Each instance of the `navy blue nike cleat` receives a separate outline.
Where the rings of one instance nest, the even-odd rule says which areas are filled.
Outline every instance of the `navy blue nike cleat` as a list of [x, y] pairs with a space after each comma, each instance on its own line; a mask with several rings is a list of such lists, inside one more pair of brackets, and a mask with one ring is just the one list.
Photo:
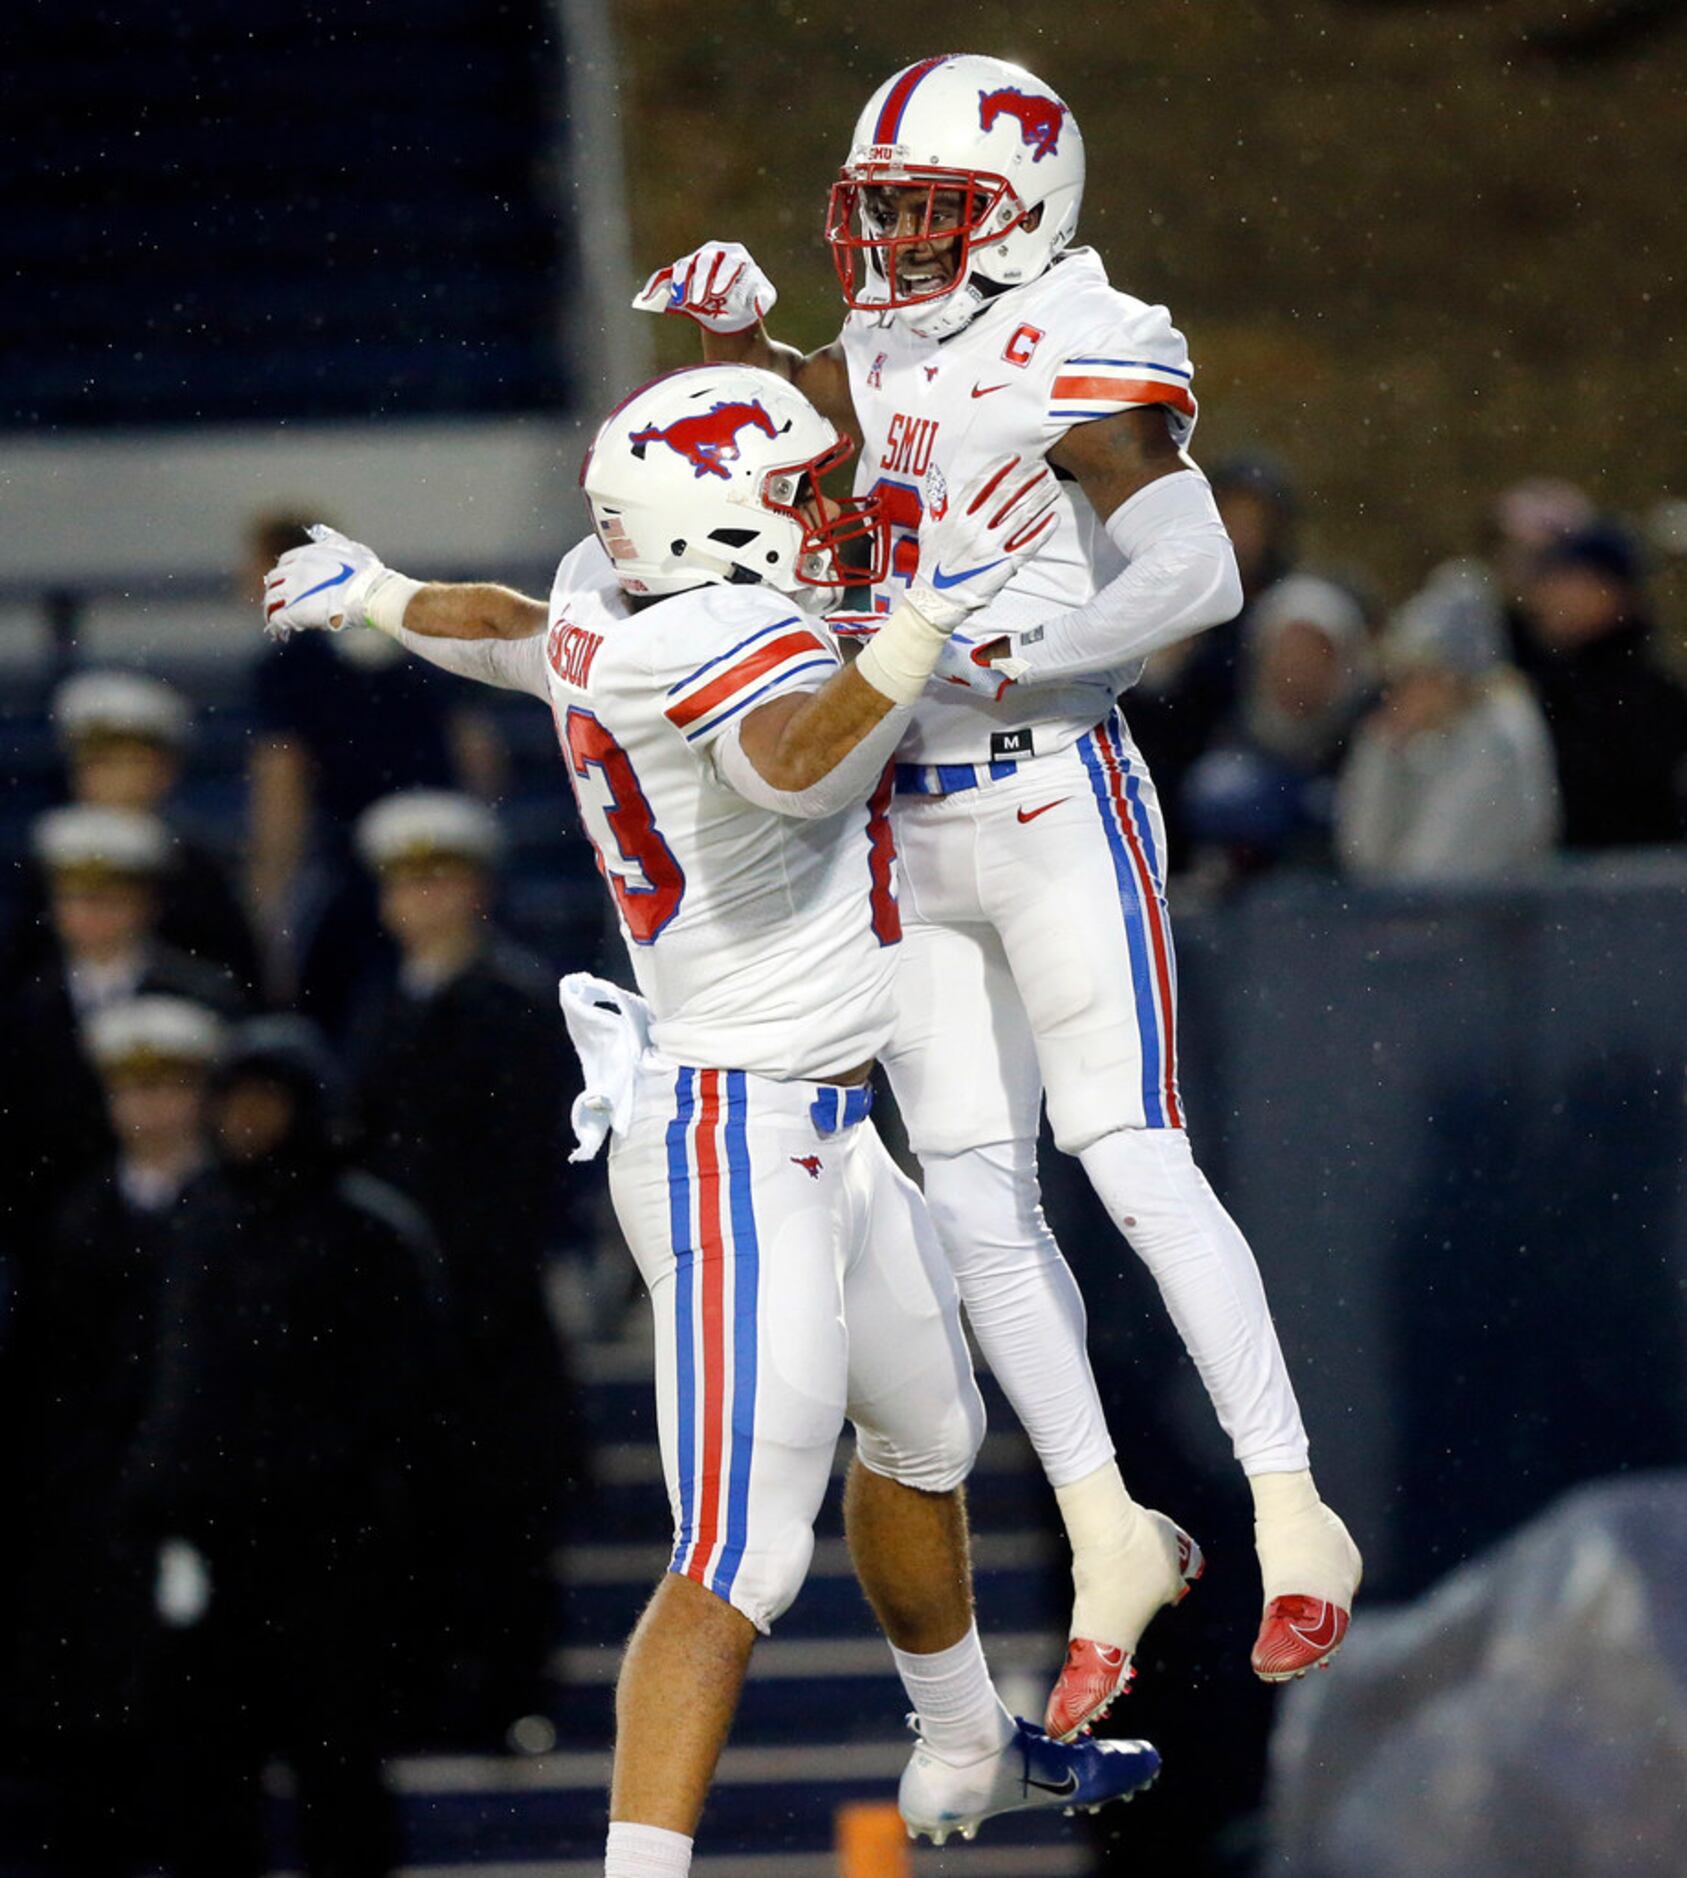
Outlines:
[[984, 1821], [1005, 1813], [1052, 1807], [1093, 1812], [1112, 1800], [1128, 1800], [1158, 1777], [1160, 1754], [1146, 1741], [1080, 1739], [1062, 1744], [1025, 1720], [1017, 1720], [1014, 1735], [998, 1752], [959, 1766], [939, 1759], [922, 1739], [900, 1779], [899, 1808], [910, 1837], [928, 1836], [939, 1846], [953, 1833], [970, 1840]]

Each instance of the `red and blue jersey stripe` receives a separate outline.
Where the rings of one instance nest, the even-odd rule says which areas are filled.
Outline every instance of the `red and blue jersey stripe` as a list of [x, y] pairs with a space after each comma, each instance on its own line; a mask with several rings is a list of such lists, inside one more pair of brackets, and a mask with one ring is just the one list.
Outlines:
[[817, 681], [809, 674], [835, 669], [839, 662], [834, 652], [795, 615], [756, 632], [669, 687], [665, 716], [690, 742], [705, 736], [754, 703], [779, 690], [800, 675], [808, 677], [808, 688]]

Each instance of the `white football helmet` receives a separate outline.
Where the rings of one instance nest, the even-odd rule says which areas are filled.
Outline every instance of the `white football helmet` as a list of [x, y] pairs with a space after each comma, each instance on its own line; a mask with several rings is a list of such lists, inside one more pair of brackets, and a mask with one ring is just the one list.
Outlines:
[[[1049, 88], [1024, 69], [992, 57], [954, 54], [925, 59], [904, 69], [876, 91], [858, 121], [848, 160], [830, 194], [826, 233], [847, 305], [894, 316], [920, 336], [941, 338], [966, 326], [994, 291], [1036, 279], [1071, 241], [1076, 231], [1085, 175], [1083, 140], [1069, 109]], [[929, 267], [931, 245], [956, 241], [953, 272]]]
[[[821, 478], [852, 456], [854, 447], [786, 379], [753, 367], [707, 363], [671, 372], [631, 393], [601, 424], [582, 464], [581, 479], [597, 533], [628, 593], [658, 596], [706, 584], [765, 584], [790, 595], [809, 613], [839, 605], [845, 583], [881, 581], [888, 561], [888, 526], [873, 499], [815, 500]], [[840, 545], [867, 542], [870, 564], [845, 567], [836, 557]]]

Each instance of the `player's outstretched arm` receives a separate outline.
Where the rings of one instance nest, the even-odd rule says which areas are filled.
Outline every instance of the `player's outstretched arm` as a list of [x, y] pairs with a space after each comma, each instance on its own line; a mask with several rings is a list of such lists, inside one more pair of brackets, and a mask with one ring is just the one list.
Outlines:
[[491, 583], [420, 583], [386, 567], [372, 549], [320, 524], [312, 528], [310, 544], [284, 553], [265, 580], [266, 631], [282, 640], [300, 630], [378, 630], [441, 668], [502, 688], [526, 690], [544, 697], [541, 636], [548, 614], [544, 603]]
[[1021, 634], [1013, 644], [1021, 683], [1106, 672], [1131, 663], [1236, 615], [1243, 598], [1234, 552], [1205, 479], [1176, 448], [1159, 406], [1148, 406], [1072, 427], [1050, 453], [1050, 460], [1075, 477], [1128, 565], [1082, 607]]
[[426, 583], [409, 598], [401, 623], [405, 633], [421, 637], [460, 640], [521, 640], [543, 632], [548, 620], [545, 603], [495, 583]]
[[687, 318], [700, 328], [704, 358], [710, 362], [747, 365], [786, 377], [834, 424], [859, 435], [841, 346], [835, 343], [808, 355], [769, 336], [764, 321], [779, 297], [773, 283], [741, 244], [710, 241], [654, 273], [631, 304], [637, 310]]
[[748, 800], [783, 813], [811, 819], [834, 813], [869, 796], [902, 736], [951, 633], [1002, 589], [1052, 530], [1058, 489], [1046, 464], [1014, 455], [992, 464], [959, 497], [950, 497], [938, 468], [928, 474], [921, 531], [921, 567], [906, 602], [890, 615], [853, 664], [836, 672], [817, 691], [778, 698], [750, 713], [716, 745], [716, 759], [722, 778]]

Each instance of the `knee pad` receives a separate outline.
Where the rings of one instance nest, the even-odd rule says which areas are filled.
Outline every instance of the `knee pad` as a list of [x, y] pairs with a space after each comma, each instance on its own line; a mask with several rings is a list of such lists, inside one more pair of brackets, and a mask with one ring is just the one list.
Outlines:
[[1204, 1213], [1217, 1203], [1194, 1158], [1187, 1134], [1181, 1129], [1130, 1127], [1109, 1132], [1090, 1144], [1078, 1156], [1098, 1194], [1128, 1236], [1135, 1230], [1151, 1236], [1156, 1225], [1175, 1223], [1181, 1214]]
[[871, 1472], [910, 1488], [930, 1493], [945, 1493], [961, 1485], [969, 1476], [982, 1443], [986, 1425], [985, 1405], [975, 1382], [969, 1377], [964, 1389], [948, 1391], [943, 1401], [928, 1404], [924, 1412], [910, 1416], [910, 1425], [920, 1430], [917, 1439], [858, 1426], [856, 1430], [858, 1460]]
[[767, 1531], [759, 1531], [736, 1559], [715, 1548], [713, 1569], [685, 1571], [679, 1563], [678, 1544], [671, 1571], [694, 1579], [746, 1617], [763, 1636], [794, 1601], [805, 1580], [812, 1558], [815, 1540], [812, 1526], [795, 1519]]

